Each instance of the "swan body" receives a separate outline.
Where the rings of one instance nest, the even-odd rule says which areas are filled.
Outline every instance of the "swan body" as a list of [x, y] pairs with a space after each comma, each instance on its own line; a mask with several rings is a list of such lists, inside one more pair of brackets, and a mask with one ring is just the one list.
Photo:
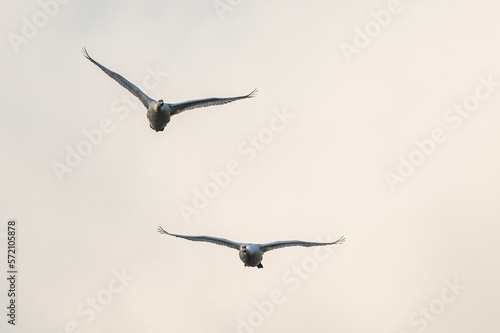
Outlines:
[[223, 238], [208, 236], [190, 236], [174, 234], [167, 232], [160, 225], [158, 230], [161, 234], [165, 234], [176, 237], [182, 238], [193, 241], [207, 242], [235, 249], [239, 251], [239, 256], [245, 267], [252, 267], [263, 268], [262, 261], [264, 253], [271, 250], [285, 247], [298, 246], [307, 247], [332, 245], [337, 244], [341, 244], [346, 240], [343, 236], [334, 242], [309, 242], [296, 240], [284, 241], [279, 241], [262, 244], [242, 243], [236, 242]]
[[96, 61], [90, 56], [84, 47], [82, 51], [85, 57], [140, 100], [147, 110], [147, 116], [151, 128], [157, 132], [163, 130], [169, 122], [172, 116], [188, 110], [216, 105], [223, 105], [238, 100], [254, 97], [257, 92], [256, 88], [249, 94], [240, 96], [223, 98], [208, 98], [192, 100], [179, 103], [166, 103], [161, 99], [155, 100], [146, 95], [143, 91], [119, 74], [110, 70]]

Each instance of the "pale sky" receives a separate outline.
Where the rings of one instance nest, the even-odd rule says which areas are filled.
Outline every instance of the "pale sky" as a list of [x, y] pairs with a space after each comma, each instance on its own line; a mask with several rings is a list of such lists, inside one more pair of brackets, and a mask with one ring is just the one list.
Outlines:
[[[292, 332], [400, 333], [429, 332], [493, 332], [499, 327], [499, 263], [500, 109], [500, 6], [497, 1], [324, 1], [320, 2], [219, 0], [159, 1], [5, 1], [0, 16], [2, 34], [0, 141], [2, 164], [0, 199], [0, 276], [7, 274], [7, 223], [16, 220], [16, 327], [8, 324], [8, 280], [0, 280], [1, 332]], [[237, 96], [259, 89], [257, 97], [221, 106], [192, 110], [173, 117], [163, 133], [152, 131], [140, 102], [81, 55], [84, 45], [96, 60], [140, 86], [153, 98], [173, 102], [199, 98]], [[171, 232], [188, 235], [208, 235], [255, 243], [292, 239], [324, 241], [346, 236], [346, 244], [323, 248], [287, 248], [265, 253], [262, 269], [244, 267], [235, 250], [206, 243], [198, 243], [158, 234], [158, 225]]]

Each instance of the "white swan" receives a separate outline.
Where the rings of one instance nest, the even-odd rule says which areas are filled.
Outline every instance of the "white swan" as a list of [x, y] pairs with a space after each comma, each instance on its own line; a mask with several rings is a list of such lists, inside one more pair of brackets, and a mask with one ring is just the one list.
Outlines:
[[227, 239], [208, 236], [189, 236], [173, 234], [166, 231], [159, 225], [158, 231], [161, 233], [193, 241], [207, 242], [229, 247], [235, 249], [239, 250], [239, 256], [246, 268], [247, 266], [263, 268], [262, 261], [264, 253], [271, 250], [284, 247], [297, 246], [309, 247], [316, 246], [321, 246], [338, 244], [342, 244], [345, 240], [343, 236], [336, 241], [323, 243], [319, 242], [308, 242], [295, 240], [285, 241], [279, 241], [263, 244], [239, 243]]
[[256, 88], [249, 94], [242, 96], [223, 98], [211, 98], [192, 100], [179, 103], [166, 103], [161, 99], [157, 101], [148, 96], [136, 86], [120, 75], [108, 69], [90, 57], [85, 47], [82, 51], [85, 57], [97, 66], [109, 76], [139, 99], [147, 109], [147, 117], [150, 123], [151, 128], [156, 131], [163, 131], [170, 120], [171, 116], [175, 115], [187, 110], [216, 105], [220, 105], [243, 99], [254, 97], [257, 92]]

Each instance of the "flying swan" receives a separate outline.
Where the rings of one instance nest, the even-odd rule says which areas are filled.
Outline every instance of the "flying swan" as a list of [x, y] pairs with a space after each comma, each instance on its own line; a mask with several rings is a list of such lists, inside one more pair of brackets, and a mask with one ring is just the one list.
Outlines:
[[227, 239], [208, 236], [188, 236], [169, 233], [160, 226], [159, 225], [158, 230], [161, 234], [165, 234], [193, 241], [207, 242], [229, 247], [239, 251], [239, 256], [245, 267], [249, 266], [253, 267], [264, 268], [261, 262], [263, 258], [263, 254], [268, 251], [279, 248], [295, 246], [309, 247], [316, 246], [321, 246], [338, 244], [342, 244], [345, 240], [343, 236], [334, 242], [328, 242], [324, 243], [300, 241], [296, 240], [284, 241], [279, 241], [263, 244], [239, 243]]
[[254, 97], [257, 92], [256, 88], [250, 93], [243, 96], [223, 98], [210, 98], [191, 100], [179, 103], [166, 103], [161, 99], [157, 101], [148, 96], [136, 86], [120, 75], [108, 69], [93, 59], [88, 53], [85, 47], [82, 50], [85, 57], [131, 93], [138, 98], [147, 109], [147, 117], [150, 123], [150, 127], [157, 132], [163, 130], [170, 120], [171, 116], [175, 115], [187, 110], [198, 108], [224, 104], [239, 100]]

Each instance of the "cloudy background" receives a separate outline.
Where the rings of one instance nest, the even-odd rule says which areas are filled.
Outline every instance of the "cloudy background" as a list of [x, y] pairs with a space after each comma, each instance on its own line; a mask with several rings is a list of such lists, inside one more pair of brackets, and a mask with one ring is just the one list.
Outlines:
[[[31, 1], [4, 1], [1, 13], [1, 113], [0, 268], [5, 274], [7, 220], [16, 219], [18, 238], [18, 315], [16, 327], [6, 324], [7, 279], [0, 280], [1, 332], [348, 332], [492, 332], [498, 328], [499, 261], [500, 109], [500, 5], [495, 1], [356, 1], [331, 2], [204, 0], [176, 1], [69, 1], [65, 4]], [[190, 111], [173, 118], [163, 133], [150, 130], [143, 107], [121, 87], [83, 57], [80, 50], [84, 45], [95, 59], [140, 86], [145, 79], [152, 97], [172, 102], [205, 97], [243, 95], [258, 87], [258, 97], [222, 106]], [[284, 239], [325, 240], [346, 236], [346, 244], [318, 252], [311, 248], [289, 248], [266, 253], [263, 270], [244, 267], [235, 250], [203, 243], [195, 243], [158, 234], [158, 224], [173, 233], [218, 236], [244, 242], [265, 242]], [[211, 174], [222, 174], [230, 161], [239, 168], [222, 187], [214, 187]], [[466, 101], [473, 110], [465, 117], [447, 110]], [[88, 154], [68, 167], [68, 151], [81, 149]], [[194, 208], [193, 201], [209, 187], [211, 197]], [[433, 145], [428, 142], [437, 128], [442, 141]], [[428, 156], [421, 152], [414, 141], [427, 142]], [[288, 114], [287, 122], [280, 123], [276, 114]], [[259, 149], [251, 147], [251, 137], [257, 137]], [[95, 143], [90, 143], [84, 133], [94, 133]], [[402, 167], [412, 157], [417, 166]], [[358, 32], [367, 29], [371, 35], [364, 38]], [[67, 165], [62, 174], [53, 167]], [[277, 132], [270, 124], [281, 124]]]

